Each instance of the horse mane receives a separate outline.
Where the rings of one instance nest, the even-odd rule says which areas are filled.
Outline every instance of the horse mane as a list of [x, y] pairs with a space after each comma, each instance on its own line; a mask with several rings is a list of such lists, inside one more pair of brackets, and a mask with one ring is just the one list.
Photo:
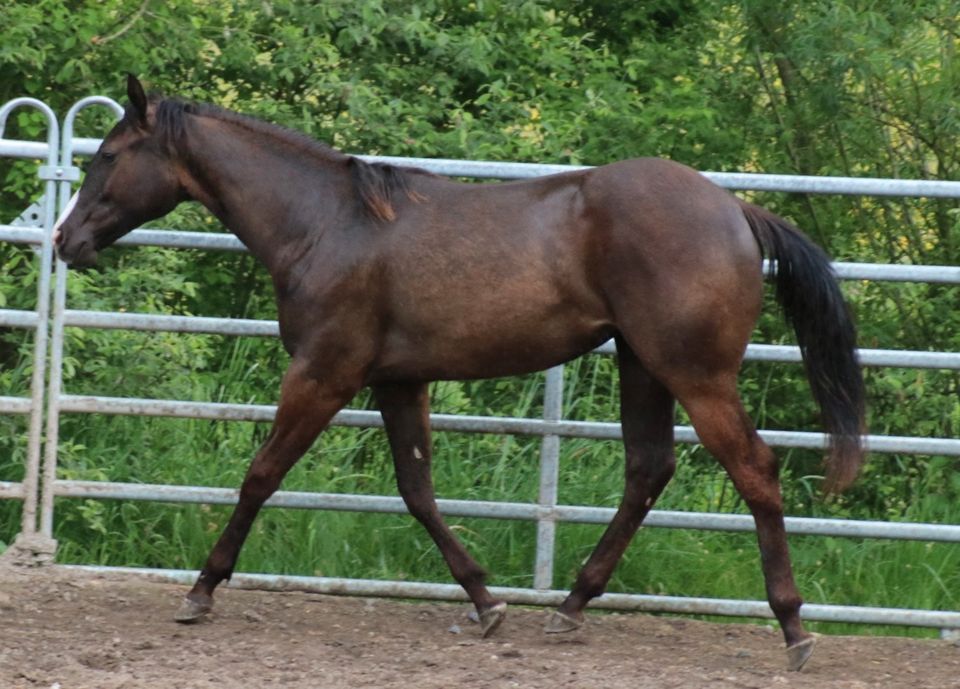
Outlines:
[[401, 193], [412, 201], [418, 203], [426, 198], [411, 187], [410, 179], [413, 174], [432, 175], [423, 169], [396, 166], [384, 163], [369, 163], [351, 155], [349, 163], [354, 188], [366, 211], [377, 219], [388, 222], [396, 220], [396, 212], [393, 201], [397, 193]]
[[425, 170], [382, 163], [369, 163], [357, 157], [345, 154], [300, 132], [273, 124], [214, 105], [167, 98], [152, 98], [155, 105], [155, 121], [156, 135], [169, 147], [175, 147], [184, 134], [186, 115], [206, 117], [229, 123], [256, 134], [271, 138], [300, 152], [330, 162], [347, 162], [355, 194], [366, 212], [375, 219], [388, 222], [396, 219], [395, 199], [399, 193], [417, 203], [425, 198], [412, 188], [411, 177], [415, 175], [433, 175]]

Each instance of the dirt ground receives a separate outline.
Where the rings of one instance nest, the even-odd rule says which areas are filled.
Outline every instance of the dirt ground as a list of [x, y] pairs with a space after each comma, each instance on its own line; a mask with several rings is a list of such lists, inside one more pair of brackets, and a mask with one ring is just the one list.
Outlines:
[[960, 687], [960, 647], [948, 641], [824, 636], [803, 673], [787, 673], [780, 634], [771, 627], [713, 623], [638, 614], [591, 615], [584, 629], [569, 635], [547, 636], [542, 633], [545, 611], [514, 608], [492, 639], [482, 640], [464, 605], [414, 603], [300, 593], [271, 593], [222, 588], [211, 620], [186, 627], [170, 621], [186, 588], [134, 578], [88, 574], [51, 567], [25, 569], [0, 566], [0, 686], [4, 689], [203, 689], [216, 687], [355, 688], [537, 688], [630, 689], [795, 687], [799, 689]]

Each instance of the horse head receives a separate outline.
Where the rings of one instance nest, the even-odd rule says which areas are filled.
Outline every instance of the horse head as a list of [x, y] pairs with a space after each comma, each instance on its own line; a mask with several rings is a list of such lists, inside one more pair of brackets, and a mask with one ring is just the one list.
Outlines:
[[132, 75], [128, 75], [127, 91], [130, 102], [122, 119], [107, 135], [87, 169], [85, 178], [78, 192], [72, 199], [54, 228], [54, 242], [58, 256], [70, 266], [86, 267], [96, 264], [98, 252], [143, 223], [169, 213], [184, 197], [170, 147], [163, 137], [157, 135], [155, 107], [148, 99], [140, 82]]

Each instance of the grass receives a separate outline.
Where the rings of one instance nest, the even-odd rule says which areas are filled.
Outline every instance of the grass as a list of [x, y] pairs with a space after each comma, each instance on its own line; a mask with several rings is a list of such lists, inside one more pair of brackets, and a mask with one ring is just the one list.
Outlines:
[[[29, 398], [32, 368], [33, 331], [11, 329], [4, 333], [0, 330], [3, 336], [0, 340], [0, 395]], [[22, 482], [25, 470], [29, 416], [24, 415], [0, 415], [0, 481]], [[0, 500], [0, 553], [4, 550], [20, 530], [21, 514], [19, 501]]]

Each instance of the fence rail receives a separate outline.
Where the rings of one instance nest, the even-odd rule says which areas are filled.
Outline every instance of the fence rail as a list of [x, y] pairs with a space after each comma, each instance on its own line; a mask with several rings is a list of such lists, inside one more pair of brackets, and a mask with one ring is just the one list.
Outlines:
[[[64, 412], [222, 420], [266, 422], [273, 421], [276, 410], [275, 405], [260, 405], [111, 397], [87, 395], [60, 395], [59, 407]], [[599, 440], [622, 440], [620, 423], [540, 419], [536, 418], [430, 414], [431, 428], [436, 431], [566, 437]], [[863, 437], [870, 452], [960, 456], [960, 439], [867, 435]], [[826, 449], [830, 440], [826, 434], [817, 432], [761, 430], [759, 435], [771, 446], [813, 449]], [[380, 428], [383, 424], [378, 412], [346, 409], [334, 416], [331, 425]], [[699, 439], [691, 426], [674, 426], [675, 441], [682, 443], [698, 443]]]
[[[231, 587], [283, 591], [295, 590], [334, 595], [352, 595], [464, 601], [468, 598], [459, 586], [450, 584], [252, 574], [236, 573], [226, 585]], [[636, 612], [711, 615], [773, 619], [773, 614], [766, 601], [607, 593], [589, 603], [591, 608]], [[829, 605], [807, 603], [800, 610], [804, 620], [828, 622], [850, 622], [875, 625], [896, 625], [953, 629], [960, 628], [960, 612]], [[568, 594], [564, 591], [498, 587], [489, 587], [491, 594], [510, 603], [535, 606], [558, 606]], [[73, 566], [69, 568], [99, 573], [123, 573], [189, 585], [195, 581], [199, 572], [182, 570], [87, 566]]]
[[[279, 335], [278, 321], [231, 318], [225, 318], [138, 313], [66, 310], [64, 314], [64, 326], [71, 327], [190, 333], [242, 336], [275, 337]], [[874, 349], [858, 349], [858, 356], [863, 366], [944, 369], [960, 369], [960, 353]], [[751, 344], [747, 347], [745, 359], [751, 361], [802, 363], [799, 346]], [[596, 349], [596, 353], [612, 355], [616, 352], [611, 339]], [[0, 311], [0, 324], [3, 323], [3, 311]]]
[[[237, 336], [277, 337], [277, 321], [182, 315], [106, 312], [66, 308], [66, 269], [59, 261], [54, 275], [50, 237], [55, 207], [64, 208], [80, 174], [71, 164], [75, 155], [90, 155], [99, 145], [99, 139], [74, 137], [73, 126], [77, 113], [85, 107], [106, 106], [119, 116], [121, 108], [111, 100], [96, 96], [78, 102], [68, 112], [60, 135], [59, 123], [46, 106], [30, 99], [18, 99], [0, 108], [0, 156], [45, 159], [37, 173], [46, 183], [41, 220], [34, 226], [0, 225], [0, 240], [38, 247], [41, 279], [35, 311], [0, 310], [0, 325], [36, 331], [32, 399], [0, 396], [0, 412], [30, 415], [30, 448], [23, 482], [0, 482], [0, 498], [24, 501], [22, 531], [53, 536], [55, 497], [166, 502], [233, 504], [238, 491], [224, 488], [64, 480], [56, 476], [59, 423], [61, 413], [90, 413], [269, 422], [277, 409], [271, 405], [247, 405], [178, 400], [137, 399], [67, 394], [62, 389], [63, 330], [68, 327], [182, 332]], [[432, 425], [438, 431], [531, 435], [541, 438], [539, 496], [536, 503], [486, 502], [450, 499], [437, 501], [442, 512], [455, 516], [526, 520], [538, 523], [533, 589], [495, 589], [496, 593], [516, 602], [541, 605], [558, 603], [563, 594], [552, 589], [554, 544], [557, 522], [606, 524], [614, 510], [595, 506], [557, 504], [557, 486], [560, 446], [563, 438], [620, 439], [620, 424], [563, 420], [563, 366], [547, 371], [542, 418], [520, 418], [433, 414]], [[703, 172], [719, 185], [736, 190], [960, 198], [960, 182]], [[234, 584], [276, 589], [288, 587], [326, 592], [463, 600], [461, 588], [447, 584], [236, 574]], [[901, 539], [960, 544], [960, 525], [904, 523], [787, 517], [788, 533], [818, 536]], [[606, 608], [703, 614], [772, 617], [767, 602], [608, 593], [593, 604]], [[808, 604], [802, 609], [805, 619], [960, 628], [960, 612], [858, 607]], [[460, 177], [517, 179], [582, 169], [578, 166], [362, 156], [366, 160], [421, 167], [436, 173]], [[399, 513], [407, 511], [400, 497], [280, 491], [267, 504], [272, 507]], [[835, 272], [841, 279], [960, 284], [960, 267], [834, 263]], [[245, 251], [244, 245], [231, 234], [141, 228], [120, 239], [119, 244], [210, 251]], [[751, 516], [657, 510], [649, 513], [644, 526], [741, 532], [755, 530]], [[861, 349], [862, 365], [960, 370], [960, 352]], [[870, 451], [960, 456], [960, 438], [870, 436], [865, 439]], [[2, 138], [7, 115], [16, 107], [35, 107], [48, 115], [48, 142], [16, 141]], [[768, 443], [788, 447], [823, 448], [828, 443], [825, 434], [795, 431], [762, 431]], [[748, 360], [787, 363], [801, 362], [797, 346], [758, 343], [748, 346]], [[338, 414], [333, 423], [364, 428], [383, 426], [377, 412], [347, 409]], [[178, 581], [192, 581], [195, 573], [182, 571], [84, 567], [88, 569], [131, 572]], [[41, 412], [45, 401], [47, 414], [42, 474], [40, 468]], [[675, 430], [678, 442], [697, 442], [693, 428], [678, 426]], [[612, 354], [612, 342], [597, 348], [598, 354]], [[44, 394], [45, 366], [50, 378]]]
[[[181, 503], [235, 505], [238, 497], [238, 489], [170, 485], [71, 480], [58, 480], [54, 490], [57, 497], [65, 497]], [[785, 522], [788, 533], [798, 535], [892, 539], [960, 543], [960, 525], [948, 525], [902, 522], [883, 522], [830, 518], [786, 517]], [[545, 519], [570, 523], [606, 525], [614, 515], [615, 508], [558, 504], [549, 508], [529, 503], [443, 499], [436, 500], [440, 511], [447, 516], [535, 521]], [[278, 491], [266, 503], [267, 507], [404, 514], [408, 510], [400, 497], [392, 496], [292, 491]], [[706, 530], [730, 532], [755, 532], [755, 524], [750, 514], [698, 513], [680, 511], [652, 510], [644, 520], [644, 527]]]

